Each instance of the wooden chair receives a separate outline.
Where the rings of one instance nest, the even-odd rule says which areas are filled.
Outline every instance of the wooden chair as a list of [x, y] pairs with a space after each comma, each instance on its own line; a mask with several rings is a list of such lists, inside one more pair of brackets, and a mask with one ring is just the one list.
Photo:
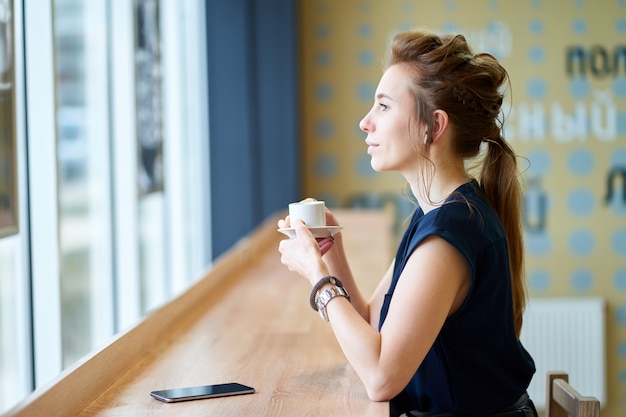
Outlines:
[[600, 403], [597, 398], [590, 396], [583, 396], [572, 387], [568, 382], [568, 373], [559, 371], [552, 371], [547, 373], [547, 381], [546, 386], [547, 390], [546, 405], [546, 412], [545, 417], [599, 417], [600, 413]]

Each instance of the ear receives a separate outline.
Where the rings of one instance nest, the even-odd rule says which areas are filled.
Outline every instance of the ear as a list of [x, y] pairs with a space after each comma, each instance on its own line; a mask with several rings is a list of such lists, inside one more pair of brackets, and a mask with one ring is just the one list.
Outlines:
[[444, 110], [438, 109], [433, 112], [433, 125], [431, 134], [427, 136], [427, 140], [431, 143], [437, 141], [446, 131], [448, 127], [448, 114]]

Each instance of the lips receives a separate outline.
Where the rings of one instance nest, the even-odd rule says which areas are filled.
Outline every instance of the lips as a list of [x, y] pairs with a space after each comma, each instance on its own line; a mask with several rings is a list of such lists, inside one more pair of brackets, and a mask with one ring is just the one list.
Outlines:
[[376, 144], [372, 142], [366, 140], [366, 144], [368, 145], [367, 153], [370, 154], [378, 147], [378, 144]]

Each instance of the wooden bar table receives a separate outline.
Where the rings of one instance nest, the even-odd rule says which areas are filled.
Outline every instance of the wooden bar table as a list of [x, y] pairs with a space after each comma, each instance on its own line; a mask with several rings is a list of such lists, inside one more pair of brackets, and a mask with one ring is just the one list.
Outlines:
[[[328, 324], [307, 304], [311, 284], [279, 263], [278, 240], [287, 238], [276, 231], [276, 219], [270, 219], [216, 262], [204, 278], [179, 297], [151, 314], [138, 325], [119, 337], [111, 344], [65, 372], [54, 382], [39, 390], [8, 414], [12, 416], [186, 416], [389, 416], [388, 402], [370, 402], [362, 384], [345, 358]], [[383, 211], [360, 211], [340, 210], [335, 212], [344, 227], [344, 244], [354, 272], [365, 296], [369, 296], [391, 261], [392, 228], [390, 215]], [[255, 394], [175, 403], [164, 403], [149, 397], [152, 390], [214, 384], [237, 382], [256, 388]]]

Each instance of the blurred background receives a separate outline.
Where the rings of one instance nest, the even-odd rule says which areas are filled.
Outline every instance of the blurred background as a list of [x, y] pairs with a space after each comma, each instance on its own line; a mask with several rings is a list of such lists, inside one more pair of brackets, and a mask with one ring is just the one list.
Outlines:
[[512, 87], [508, 96], [505, 135], [519, 155], [526, 190], [524, 209], [528, 285], [531, 298], [600, 298], [604, 301], [606, 402], [602, 414], [626, 417], [626, 0], [475, 0], [298, 0], [50, 0], [0, 0], [0, 333], [0, 414], [37, 387], [42, 386], [198, 280], [216, 259], [261, 222], [285, 208], [287, 203], [308, 196], [325, 200], [329, 206], [388, 210], [394, 217], [397, 237], [414, 206], [404, 195], [404, 180], [395, 174], [377, 174], [371, 168], [359, 122], [371, 106], [389, 41], [395, 32], [421, 25], [440, 33], [463, 32], [476, 51], [493, 53], [509, 71]]

